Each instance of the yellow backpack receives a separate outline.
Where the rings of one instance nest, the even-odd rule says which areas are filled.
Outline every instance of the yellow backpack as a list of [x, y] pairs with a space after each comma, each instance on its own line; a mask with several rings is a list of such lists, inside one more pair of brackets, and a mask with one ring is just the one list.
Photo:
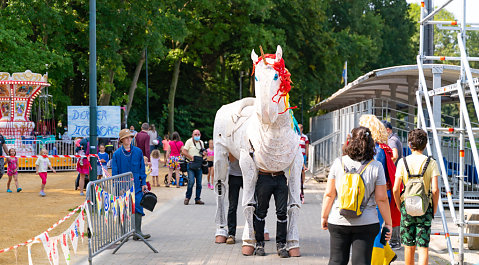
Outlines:
[[340, 214], [348, 218], [361, 216], [364, 209], [366, 207], [369, 200], [370, 196], [368, 198], [365, 204], [362, 203], [365, 196], [366, 187], [362, 175], [365, 170], [372, 160], [366, 164], [362, 164], [359, 170], [348, 170], [344, 165], [342, 159], [341, 161], [345, 175], [341, 179], [339, 195], [338, 197], [339, 203]]

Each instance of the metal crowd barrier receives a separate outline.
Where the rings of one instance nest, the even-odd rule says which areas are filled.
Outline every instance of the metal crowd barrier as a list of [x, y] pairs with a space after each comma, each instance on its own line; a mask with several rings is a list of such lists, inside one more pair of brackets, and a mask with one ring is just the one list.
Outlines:
[[[134, 182], [132, 173], [130, 172], [106, 178], [89, 182], [86, 189], [86, 196], [87, 203], [86, 207], [88, 223], [88, 232], [89, 264], [91, 264], [94, 257], [114, 245], [118, 244], [112, 254], [116, 253], [130, 237], [135, 235], [139, 238], [156, 253], [158, 253], [143, 237], [135, 232], [135, 220], [134, 205], [140, 202], [134, 202]], [[125, 206], [121, 208], [120, 203], [125, 201]]]
[[[75, 155], [75, 145], [73, 140], [51, 140], [47, 141], [43, 140], [25, 139], [18, 140], [14, 139], [7, 139], [6, 142], [9, 148], [15, 148], [17, 151], [17, 155], [38, 155], [42, 149], [47, 149], [49, 155]], [[75, 171], [78, 158], [49, 158], [52, 165], [56, 171]], [[18, 171], [23, 172], [35, 172], [36, 168], [35, 167], [36, 158], [18, 158]], [[117, 150], [118, 145], [116, 140], [111, 140], [114, 148], [113, 152]], [[4, 163], [5, 169], [8, 163]]]

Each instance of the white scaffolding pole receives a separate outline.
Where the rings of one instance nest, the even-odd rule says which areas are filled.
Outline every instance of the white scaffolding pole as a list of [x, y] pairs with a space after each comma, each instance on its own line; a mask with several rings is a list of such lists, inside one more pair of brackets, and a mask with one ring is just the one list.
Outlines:
[[[466, 147], [465, 138], [468, 137], [474, 165], [479, 167], [479, 155], [474, 134], [478, 128], [473, 128], [469, 115], [466, 98], [466, 93], [471, 95], [476, 115], [479, 120], [479, 100], [475, 82], [473, 78], [469, 63], [471, 61], [478, 61], [479, 57], [468, 57], [466, 50], [466, 31], [471, 29], [466, 22], [466, 0], [462, 0], [463, 6], [463, 16], [461, 22], [447, 21], [432, 21], [435, 14], [454, 0], [448, 0], [448, 1], [425, 17], [424, 4], [421, 5], [419, 54], [417, 57], [417, 61], [419, 73], [419, 88], [416, 95], [418, 106], [418, 125], [428, 131], [432, 132], [434, 144], [436, 148], [443, 181], [452, 218], [454, 222], [458, 227], [459, 233], [449, 233], [443, 207], [442, 200], [439, 200], [439, 210], [443, 224], [444, 233], [435, 233], [445, 235], [452, 264], [464, 265], [464, 236], [476, 237], [478, 234], [466, 234], [464, 231], [466, 224], [475, 224], [479, 222], [475, 221], [465, 222], [464, 217], [465, 173], [466, 169], [465, 152]], [[438, 56], [425, 56], [424, 51], [424, 25], [435, 25], [440, 27], [449, 23], [454, 26], [459, 25], [461, 27], [441, 28], [451, 30], [461, 30], [458, 34], [458, 45], [460, 52], [460, 57]], [[437, 89], [432, 91], [428, 91], [423, 67], [424, 60], [453, 60], [461, 62], [461, 74], [456, 84]], [[448, 131], [459, 136], [459, 170], [452, 175], [457, 178], [459, 188], [459, 198], [455, 200], [459, 205], [459, 216], [456, 215], [446, 169], [441, 148], [441, 143], [438, 134], [439, 131], [443, 132]], [[440, 91], [453, 92], [457, 91], [457, 95], [460, 103], [459, 120], [459, 128], [437, 128], [434, 119], [432, 108], [430, 101], [430, 96], [443, 92]], [[459, 236], [458, 259], [454, 261], [454, 253], [452, 253], [452, 248], [449, 235]], [[430, 123], [428, 128], [422, 107], [422, 96], [424, 96], [424, 100], [428, 114]], [[428, 142], [428, 153], [431, 149], [430, 144]], [[468, 85], [470, 91], [466, 91]]]

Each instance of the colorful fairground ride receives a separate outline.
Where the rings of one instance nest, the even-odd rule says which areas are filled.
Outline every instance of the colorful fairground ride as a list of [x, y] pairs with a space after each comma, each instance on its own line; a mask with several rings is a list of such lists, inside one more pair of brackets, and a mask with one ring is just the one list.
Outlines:
[[[37, 119], [37, 127], [34, 122], [30, 120], [30, 115], [36, 98], [40, 95], [39, 102], [35, 103], [38, 108], [36, 111], [39, 118], [42, 113], [48, 104], [42, 104], [42, 96], [48, 101], [49, 97], [48, 92], [42, 91], [50, 86], [48, 82], [48, 74], [41, 75], [28, 70], [24, 72], [10, 74], [5, 72], [0, 72], [0, 132], [4, 137], [9, 148], [15, 148], [17, 155], [31, 156], [38, 152], [36, 145], [38, 132], [43, 135], [48, 133], [51, 134], [56, 125], [50, 126], [45, 120]], [[38, 129], [34, 132], [36, 126]]]

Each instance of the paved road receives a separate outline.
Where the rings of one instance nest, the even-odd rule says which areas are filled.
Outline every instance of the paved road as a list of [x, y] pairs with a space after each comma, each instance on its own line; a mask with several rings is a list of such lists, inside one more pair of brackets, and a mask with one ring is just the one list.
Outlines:
[[[270, 231], [272, 240], [266, 243], [265, 249], [267, 254], [265, 257], [252, 256], [246, 257], [241, 254], [241, 242], [234, 245], [218, 244], [214, 243], [215, 226], [214, 221], [216, 207], [214, 192], [206, 188], [206, 184], [203, 184], [202, 200], [207, 204], [203, 205], [194, 205], [191, 201], [189, 206], [183, 205], [185, 188], [175, 189], [173, 199], [161, 205], [152, 213], [148, 213], [144, 220], [143, 231], [150, 233], [153, 237], [148, 241], [160, 252], [155, 254], [143, 243], [130, 240], [115, 254], [111, 254], [112, 250], [107, 250], [93, 259], [93, 264], [239, 264], [327, 264], [329, 256], [329, 233], [320, 229], [321, 202], [324, 185], [311, 180], [306, 185], [306, 202], [302, 205], [300, 221], [300, 240], [302, 256], [298, 258], [281, 259], [277, 256], [274, 239], [275, 235], [275, 223], [274, 206], [272, 202], [267, 220], [267, 226]], [[244, 220], [240, 212], [239, 217], [237, 236], [241, 237], [243, 229]], [[398, 260], [392, 264], [403, 264], [403, 250], [399, 250]], [[434, 264], [448, 264], [442, 262], [437, 258], [433, 258]], [[87, 259], [83, 258], [76, 264], [87, 264]], [[158, 195], [162, 196], [161, 191], [167, 188], [161, 188]]]

